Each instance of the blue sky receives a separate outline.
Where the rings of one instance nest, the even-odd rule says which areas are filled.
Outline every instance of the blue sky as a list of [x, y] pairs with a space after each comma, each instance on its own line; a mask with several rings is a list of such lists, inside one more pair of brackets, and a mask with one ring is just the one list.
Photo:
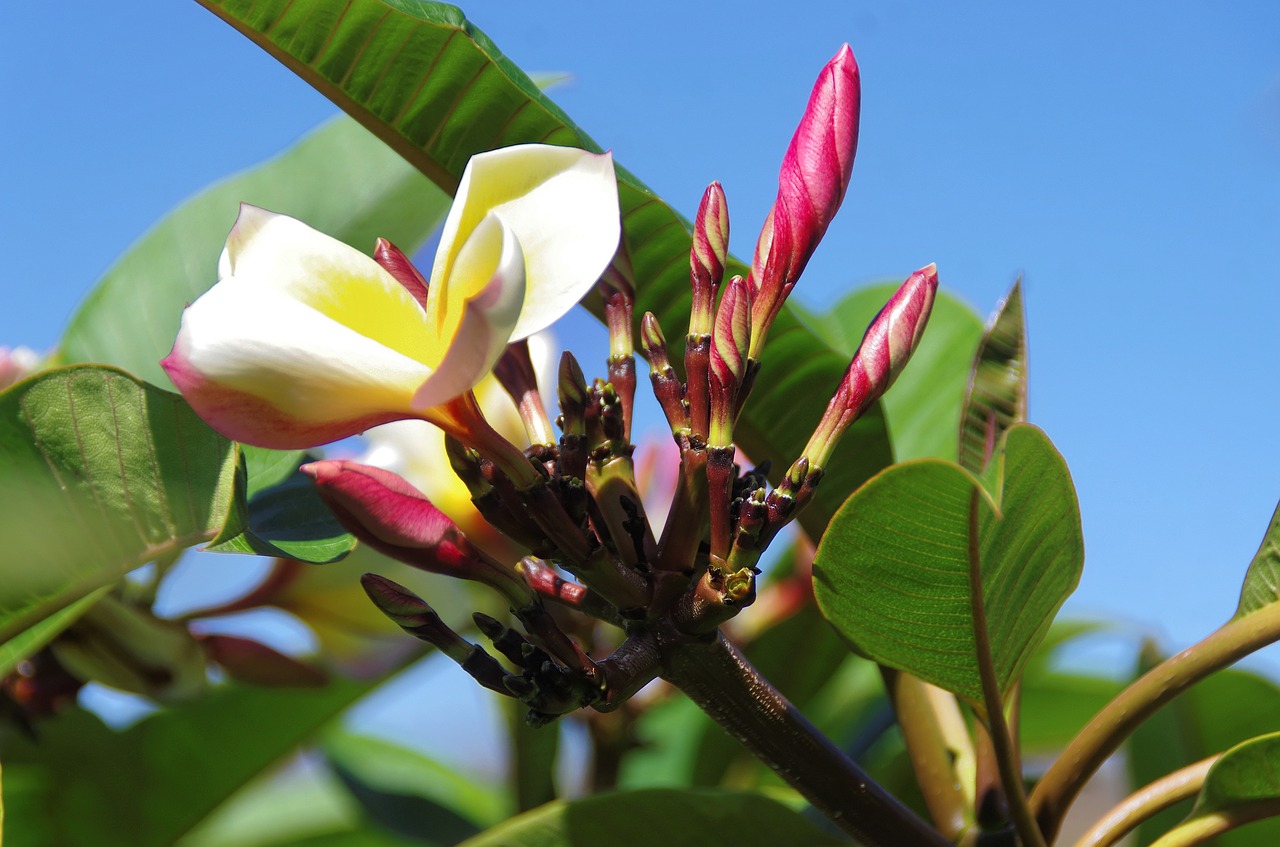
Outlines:
[[[864, 79], [862, 134], [850, 193], [795, 296], [819, 308], [855, 284], [904, 275], [933, 260], [945, 287], [987, 314], [1020, 271], [1025, 274], [1031, 339], [1031, 414], [1065, 454], [1080, 492], [1088, 556], [1084, 578], [1070, 611], [1118, 613], [1186, 645], [1232, 613], [1241, 577], [1280, 494], [1280, 396], [1274, 389], [1280, 356], [1276, 278], [1280, 217], [1280, 3], [1073, 4], [945, 3], [627, 4], [583, 14], [583, 3], [474, 3], [467, 12], [519, 66], [575, 76], [552, 94], [576, 121], [675, 206], [689, 215], [708, 181], [721, 179], [729, 198], [735, 253], [747, 255], [776, 188], [776, 169], [818, 70], [845, 40], [854, 47]], [[51, 347], [80, 297], [122, 251], [171, 207], [209, 183], [275, 154], [336, 111], [326, 100], [195, 3], [140, 0], [127, 7], [78, 3], [72, 18], [55, 26], [37, 3], [9, 9], [0, 67], [1, 158], [0, 240], [10, 267], [0, 295], [0, 344]]]

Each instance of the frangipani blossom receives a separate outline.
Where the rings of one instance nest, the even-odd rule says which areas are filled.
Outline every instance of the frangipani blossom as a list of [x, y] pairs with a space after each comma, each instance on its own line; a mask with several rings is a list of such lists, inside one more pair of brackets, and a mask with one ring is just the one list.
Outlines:
[[173, 351], [162, 364], [189, 403], [220, 432], [245, 443], [281, 449], [310, 447], [342, 438], [395, 419], [420, 418], [450, 425], [450, 414], [439, 406], [469, 391], [488, 373], [509, 342], [523, 338], [555, 322], [589, 291], [613, 257], [621, 232], [612, 156], [547, 145], [521, 145], [477, 155], [467, 165], [445, 225], [429, 283], [425, 287], [379, 251], [382, 263], [287, 216], [244, 205], [219, 262], [219, 282], [185, 311]]

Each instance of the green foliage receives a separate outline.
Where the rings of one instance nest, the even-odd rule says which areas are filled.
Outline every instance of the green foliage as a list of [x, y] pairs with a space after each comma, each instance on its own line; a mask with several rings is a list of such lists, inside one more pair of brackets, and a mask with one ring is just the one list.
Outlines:
[[1280, 538], [1280, 506], [1277, 506], [1258, 550], [1250, 564], [1245, 576], [1239, 604], [1234, 618], [1240, 618], [1271, 605], [1280, 600]]
[[1007, 431], [987, 479], [980, 481], [959, 466], [931, 458], [896, 466], [878, 476], [849, 498], [822, 540], [815, 559], [815, 591], [825, 616], [859, 652], [881, 663], [902, 669], [980, 704], [982, 689], [971, 583], [973, 572], [979, 575], [996, 681], [1005, 694], [1078, 580], [1083, 562], [1083, 545], [1075, 493], [1064, 461], [1041, 431], [1025, 423]]
[[[1135, 788], [1148, 784], [1162, 776], [1263, 734], [1275, 731], [1280, 724], [1280, 687], [1256, 674], [1229, 668], [1203, 681], [1158, 712], [1135, 732], [1129, 743], [1127, 760], [1132, 784]], [[1274, 844], [1280, 833], [1280, 821], [1259, 825], [1221, 837], [1223, 847], [1248, 847]], [[1138, 844], [1149, 844], [1187, 813], [1188, 802], [1153, 817], [1140, 826], [1136, 836]], [[1147, 671], [1163, 658], [1149, 646], [1143, 652], [1139, 673]]]
[[774, 847], [785, 844], [821, 846], [844, 843], [820, 831], [803, 816], [763, 794], [704, 789], [647, 789], [598, 795], [567, 803], [557, 801], [525, 814], [463, 843], [460, 847], [595, 847], [604, 843], [614, 847], [651, 847], [656, 844], [733, 844], [742, 847]]
[[[1244, 821], [1277, 814], [1280, 810], [1280, 775], [1275, 767], [1280, 755], [1280, 732], [1273, 732], [1241, 743], [1228, 750], [1211, 767], [1190, 815], [1189, 820], [1217, 817]], [[1277, 829], [1273, 825], [1266, 834], [1251, 829], [1249, 833], [1254, 844], [1273, 843]]]
[[[325, 564], [343, 558], [355, 545], [355, 537], [345, 531], [320, 498], [312, 481], [296, 468], [315, 458], [304, 454], [300, 460], [285, 464], [286, 475], [278, 482], [264, 486], [265, 480], [259, 480], [256, 492], [248, 494], [253, 481], [247, 472], [237, 474], [236, 494], [232, 518], [223, 532], [207, 549], [214, 552], [244, 553], [289, 558], [316, 564]], [[291, 451], [259, 451], [270, 457], [273, 465], [277, 463], [275, 456], [291, 459]], [[275, 477], [280, 469], [270, 466], [268, 479]]]
[[231, 503], [237, 459], [236, 447], [201, 421], [180, 397], [155, 388], [111, 367], [75, 366], [40, 374], [0, 394], [0, 533], [8, 546], [0, 589], [0, 643], [11, 638], [152, 560], [177, 556], [184, 548], [213, 539], [226, 520]]
[[424, 843], [447, 845], [461, 841], [501, 821], [507, 811], [502, 795], [423, 755], [384, 741], [337, 731], [325, 739], [322, 749], [330, 765], [369, 817], [390, 831]]
[[190, 704], [161, 711], [118, 733], [85, 711], [77, 710], [42, 723], [38, 742], [14, 736], [5, 740], [5, 778], [20, 785], [17, 811], [11, 809], [5, 843], [15, 847], [111, 847], [117, 845], [166, 847], [193, 827], [249, 779], [282, 760], [348, 706], [373, 689], [377, 682], [334, 681], [320, 690], [256, 689], [227, 685]]
[[1027, 418], [1027, 392], [1026, 335], [1021, 280], [1015, 284], [997, 310], [979, 345], [965, 392], [960, 428], [959, 447], [959, 464], [978, 474], [985, 467], [995, 446], [1007, 428]]

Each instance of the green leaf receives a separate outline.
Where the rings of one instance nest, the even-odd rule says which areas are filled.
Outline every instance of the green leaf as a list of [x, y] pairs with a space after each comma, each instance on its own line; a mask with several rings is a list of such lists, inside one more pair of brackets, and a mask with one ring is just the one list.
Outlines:
[[1280, 504], [1275, 511], [1259, 548], [1246, 573], [1238, 606], [1233, 619], [1238, 619], [1257, 611], [1280, 600]]
[[815, 593], [825, 616], [857, 651], [882, 664], [905, 670], [980, 705], [982, 692], [970, 590], [970, 506], [977, 499], [976, 543], [977, 559], [996, 680], [1005, 693], [1048, 629], [1054, 615], [1079, 580], [1084, 556], [1077, 500], [1066, 464], [1041, 430], [1022, 423], [1006, 431], [987, 487], [960, 466], [931, 458], [892, 467], [868, 482], [844, 504], [819, 546], [814, 563]]
[[246, 172], [216, 184], [182, 204], [135, 243], [99, 281], [72, 318], [60, 346], [64, 360], [114, 364], [156, 385], [171, 385], [158, 363], [171, 350], [183, 308], [216, 282], [218, 258], [242, 201], [304, 219], [308, 224], [363, 251], [371, 251], [378, 236], [385, 237], [409, 253], [421, 245], [447, 214], [449, 198], [396, 154], [348, 118], [342, 118], [322, 126], [286, 152]]
[[[1135, 790], [1173, 771], [1230, 748], [1253, 737], [1276, 730], [1276, 715], [1280, 713], [1280, 686], [1254, 673], [1233, 668], [1217, 672], [1172, 701], [1138, 727], [1128, 742], [1126, 758], [1132, 786]], [[1280, 822], [1271, 822], [1220, 837], [1223, 847], [1276, 843], [1280, 834]], [[1150, 818], [1138, 828], [1137, 843], [1148, 844], [1176, 823], [1188, 811], [1188, 802]], [[1150, 644], [1142, 651], [1135, 678], [1156, 665], [1164, 658]], [[1270, 840], [1255, 840], [1255, 833], [1269, 836]]]
[[[960, 413], [969, 374], [969, 366], [983, 332], [982, 321], [970, 307], [944, 291], [937, 292], [927, 329], [912, 359], [882, 401], [897, 461], [930, 457], [952, 460], [957, 456]], [[824, 313], [793, 303], [793, 309], [821, 338], [846, 357], [852, 357], [861, 342], [865, 329], [899, 286], [889, 282], [852, 291]]]
[[11, 810], [10, 825], [16, 833], [37, 824], [49, 832], [47, 839], [24, 842], [43, 847], [168, 847], [249, 780], [285, 757], [331, 719], [369, 691], [379, 682], [333, 680], [323, 689], [293, 690], [226, 686], [188, 705], [159, 712], [122, 732], [113, 731], [87, 712], [77, 710], [42, 723], [39, 742], [16, 736], [8, 738], [3, 750], [7, 778], [17, 777], [30, 786], [21, 810]]
[[732, 844], [736, 847], [776, 847], [780, 845], [803, 845], [817, 847], [846, 843], [841, 839], [829, 836], [797, 812], [762, 794], [704, 789], [647, 789], [598, 795], [567, 803], [554, 802], [515, 818], [460, 845], [466, 847], [651, 847], [658, 845]]
[[[539, 142], [602, 150], [453, 6], [410, 0], [351, 0], [343, 5], [310, 0], [199, 0], [347, 112], [446, 191], [454, 192], [468, 158], [478, 152], [520, 143]], [[772, 329], [755, 389], [735, 432], [735, 440], [754, 461], [772, 460], [778, 474], [799, 455], [849, 363], [784, 309]], [[672, 339], [683, 338], [689, 307], [688, 259], [691, 240], [688, 222], [622, 167], [618, 168], [619, 192], [625, 235], [637, 281], [636, 317], [653, 310]], [[892, 460], [881, 411], [878, 404], [847, 432], [813, 501], [799, 519], [815, 538], [846, 494]], [[747, 268], [734, 259], [727, 272], [745, 274]], [[591, 307], [598, 318], [602, 313], [598, 300]]]
[[75, 366], [42, 373], [0, 394], [0, 534], [7, 546], [0, 586], [0, 644], [147, 562], [176, 554], [186, 547], [212, 539], [226, 520], [232, 497], [237, 458], [235, 445], [209, 428], [181, 398], [141, 382], [111, 367]]
[[432, 843], [453, 844], [501, 821], [504, 816], [504, 797], [490, 787], [475, 783], [456, 771], [423, 755], [385, 741], [343, 732], [334, 732], [325, 739], [322, 750], [339, 778], [372, 819], [393, 832], [408, 838], [426, 839]]
[[37, 623], [0, 645], [0, 677], [7, 675], [24, 659], [31, 656], [55, 638], [78, 619], [95, 603], [112, 589], [108, 584], [94, 591]]
[[978, 474], [985, 468], [994, 447], [1010, 425], [1027, 420], [1027, 372], [1025, 318], [1020, 278], [998, 308], [982, 338], [973, 362], [964, 396], [959, 439], [959, 464]]
[[[302, 453], [283, 480], [269, 487], [260, 486], [251, 497], [246, 493], [252, 486], [251, 476], [246, 487], [244, 472], [238, 474], [233, 519], [221, 535], [206, 549], [213, 552], [245, 553], [294, 559], [315, 564], [326, 564], [343, 558], [355, 547], [356, 539], [344, 529], [321, 499], [312, 480], [297, 469], [301, 465], [315, 458]], [[278, 468], [272, 468], [268, 478], [278, 475]]]
[[1244, 742], [1227, 750], [1209, 771], [1191, 814], [1192, 818], [1213, 815], [1234, 816], [1262, 806], [1269, 810], [1268, 814], [1280, 814], [1280, 770], [1275, 766], [1280, 759], [1280, 732], [1273, 732]]

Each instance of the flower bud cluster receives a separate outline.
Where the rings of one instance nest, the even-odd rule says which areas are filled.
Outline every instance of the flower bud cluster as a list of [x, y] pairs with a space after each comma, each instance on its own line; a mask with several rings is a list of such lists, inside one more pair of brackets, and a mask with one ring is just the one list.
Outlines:
[[[558, 440], [533, 373], [519, 303], [509, 309], [500, 281], [523, 285], [519, 251], [547, 242], [524, 234], [546, 216], [508, 211], [524, 197], [458, 218], [471, 231], [446, 235], [466, 242], [439, 257], [429, 282], [392, 244], [378, 242], [370, 299], [393, 301], [406, 316], [402, 336], [379, 327], [378, 342], [398, 352], [426, 317], [453, 330], [439, 358], [374, 392], [400, 398], [393, 414], [425, 416], [449, 433], [446, 461], [465, 485], [479, 514], [524, 553], [503, 561], [471, 543], [453, 519], [397, 474], [347, 461], [319, 461], [303, 467], [338, 520], [368, 546], [419, 569], [482, 583], [498, 591], [510, 609], [514, 626], [481, 614], [473, 620], [497, 657], [448, 627], [423, 599], [384, 577], [367, 574], [362, 584], [375, 605], [407, 632], [440, 648], [484, 686], [522, 701], [536, 723], [584, 706], [612, 709], [660, 673], [663, 644], [704, 639], [755, 599], [758, 557], [811, 494], [841, 433], [886, 390], [918, 344], [938, 281], [932, 266], [914, 274], [877, 317], [805, 451], [771, 492], [763, 468], [740, 470], [734, 428], [751, 392], [766, 335], [846, 194], [856, 147], [860, 93], [856, 63], [847, 45], [824, 67], [783, 161], [776, 200], [762, 229], [749, 274], [729, 276], [729, 208], [719, 183], [707, 187], [695, 216], [690, 251], [691, 308], [680, 377], [655, 314], [642, 315], [638, 335], [654, 391], [680, 451], [680, 469], [665, 521], [650, 522], [632, 461], [636, 277], [624, 241], [609, 258], [564, 262], [563, 249], [553, 257], [575, 275], [574, 296], [582, 295], [581, 273], [594, 269], [610, 340], [606, 379], [589, 380], [572, 354], [562, 356], [556, 385]], [[486, 362], [519, 411], [527, 443], [520, 447], [492, 428], [469, 389], [479, 377], [462, 364], [472, 356]], [[216, 411], [227, 398], [199, 367], [210, 360], [201, 332], [185, 330], [167, 366], [181, 387]], [[598, 158], [527, 150], [549, 184], [567, 169], [598, 177]], [[328, 430], [299, 400], [278, 406], [293, 437]], [[262, 404], [254, 382], [236, 388], [234, 426], [244, 428]], [[459, 390], [419, 403], [426, 387], [455, 371]], [[242, 275], [258, 252], [244, 248], [228, 260], [227, 276]], [[263, 228], [289, 226], [253, 216], [242, 240], [255, 243]], [[531, 280], [550, 284], [547, 269], [530, 257], [523, 268]], [[478, 346], [469, 344], [468, 321], [490, 328]], [[616, 229], [590, 222], [614, 251]], [[623, 634], [599, 637], [597, 623], [610, 624]], [[439, 286], [469, 286], [457, 300]], [[278, 374], [264, 380], [287, 394]], [[371, 332], [358, 318], [346, 319], [352, 328]], [[607, 646], [607, 656], [594, 658], [592, 646]], [[552, 246], [576, 243], [562, 232]], [[493, 338], [503, 339], [504, 350], [489, 350]], [[472, 254], [485, 260], [464, 272]], [[358, 422], [349, 408], [342, 427]]]

